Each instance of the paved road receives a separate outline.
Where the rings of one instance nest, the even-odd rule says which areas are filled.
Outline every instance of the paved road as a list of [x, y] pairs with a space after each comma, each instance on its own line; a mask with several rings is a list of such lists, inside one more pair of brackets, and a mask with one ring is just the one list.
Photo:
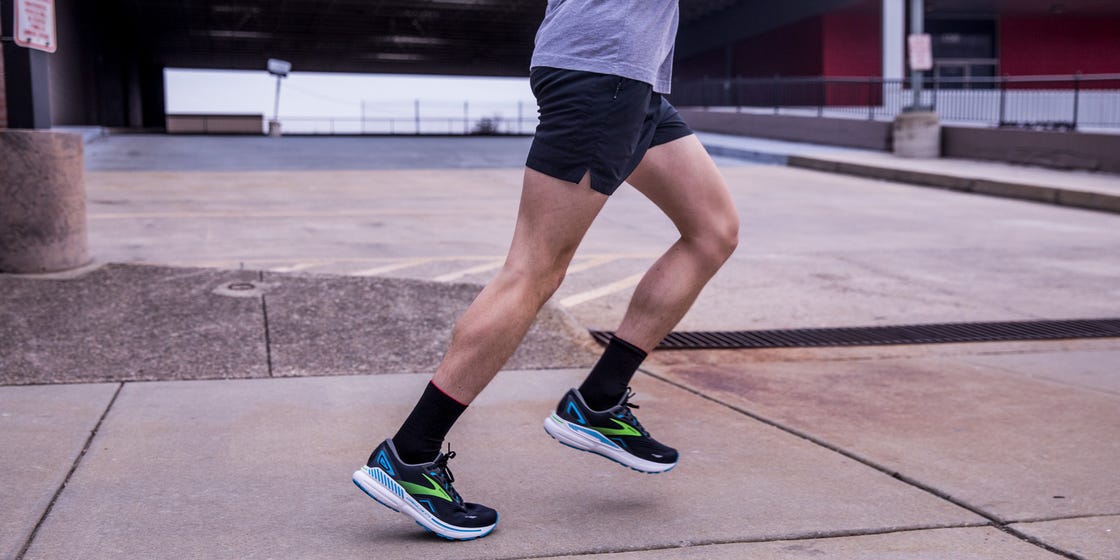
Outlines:
[[[514, 224], [525, 139], [521, 138], [233, 138], [117, 136], [91, 143], [87, 176], [91, 248], [98, 260], [297, 272], [400, 277], [451, 282], [485, 283], [499, 267]], [[954, 321], [1115, 316], [1119, 312], [1120, 216], [773, 166], [720, 162], [744, 221], [741, 249], [712, 283], [680, 327], [688, 330], [804, 327]], [[625, 187], [613, 198], [588, 235], [556, 300], [589, 327], [614, 329], [640, 275], [675, 238], [671, 224], [642, 196]], [[278, 160], [299, 170], [260, 171]]]

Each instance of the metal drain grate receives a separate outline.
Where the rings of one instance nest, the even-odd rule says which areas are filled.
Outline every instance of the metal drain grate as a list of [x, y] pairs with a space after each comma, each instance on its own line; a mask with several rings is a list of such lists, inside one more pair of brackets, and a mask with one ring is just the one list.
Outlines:
[[[1120, 319], [1088, 319], [1084, 320], [1053, 320], [1008, 322], [952, 323], [913, 325], [741, 331], [684, 331], [672, 332], [663, 340], [657, 349], [731, 349], [919, 344], [1066, 339], [1112, 337], [1120, 337]], [[613, 335], [613, 331], [590, 331], [597, 341], [605, 345]]]

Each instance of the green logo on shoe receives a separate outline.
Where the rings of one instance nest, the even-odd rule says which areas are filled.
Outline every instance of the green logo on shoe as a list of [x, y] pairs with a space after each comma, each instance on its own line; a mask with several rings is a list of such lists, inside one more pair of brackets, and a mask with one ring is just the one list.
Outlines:
[[620, 429], [599, 427], [592, 427], [597, 431], [603, 435], [608, 437], [615, 436], [643, 436], [637, 429], [630, 425], [613, 418], [610, 420], [619, 426], [620, 426]]
[[445, 500], [449, 502], [453, 502], [452, 498], [433, 480], [425, 474], [424, 477], [431, 485], [430, 487], [423, 486], [405, 481], [399, 481], [399, 483], [409, 494], [414, 496], [419, 495], [426, 495], [436, 497]]

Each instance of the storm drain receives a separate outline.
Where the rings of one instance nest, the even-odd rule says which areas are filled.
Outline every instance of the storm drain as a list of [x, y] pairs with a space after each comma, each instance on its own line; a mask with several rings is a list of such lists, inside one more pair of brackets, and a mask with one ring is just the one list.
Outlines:
[[[743, 331], [679, 331], [670, 333], [657, 349], [732, 349], [923, 344], [1097, 338], [1106, 337], [1120, 337], [1120, 319], [1088, 319], [1003, 322], [954, 323], [911, 325]], [[613, 335], [613, 331], [590, 331], [597, 341], [605, 345]]]

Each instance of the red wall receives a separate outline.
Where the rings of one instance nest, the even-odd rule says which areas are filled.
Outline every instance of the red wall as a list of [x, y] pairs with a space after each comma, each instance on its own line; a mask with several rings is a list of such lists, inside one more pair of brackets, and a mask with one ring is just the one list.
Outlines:
[[881, 17], [879, 13], [845, 13], [841, 12], [823, 15], [823, 75], [833, 77], [858, 77], [881, 76], [882, 64], [882, 34]]
[[724, 48], [718, 48], [674, 63], [673, 74], [674, 80], [688, 80], [708, 78], [723, 78], [725, 70], [724, 53]]
[[1120, 18], [1095, 18], [1056, 16], [1002, 16], [999, 22], [1000, 73], [1007, 75], [1032, 75], [1090, 73], [1120, 73]]
[[823, 39], [822, 28], [822, 17], [811, 17], [741, 41], [734, 46], [734, 73], [739, 76], [748, 77], [791, 77], [820, 76], [823, 69], [822, 50]]

